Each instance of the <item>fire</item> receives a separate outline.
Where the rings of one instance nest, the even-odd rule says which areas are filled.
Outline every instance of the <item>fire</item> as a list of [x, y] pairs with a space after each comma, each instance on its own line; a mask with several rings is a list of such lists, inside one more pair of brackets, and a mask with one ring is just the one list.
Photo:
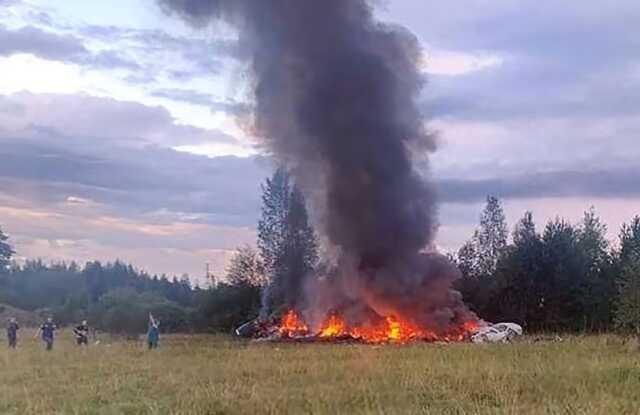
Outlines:
[[401, 339], [401, 326], [400, 324], [395, 318], [391, 317], [387, 317], [386, 322], [388, 326], [388, 331], [387, 336], [390, 340], [397, 341]]
[[346, 326], [344, 321], [340, 318], [332, 314], [328, 319], [323, 325], [318, 336], [322, 338], [328, 338], [341, 336], [345, 334], [346, 330]]
[[284, 337], [288, 337], [301, 336], [308, 334], [308, 327], [299, 318], [296, 312], [290, 309], [283, 317], [280, 325], [278, 329], [279, 334]]
[[281, 336], [289, 338], [298, 337], [316, 337], [323, 340], [350, 339], [368, 344], [397, 343], [401, 344], [416, 340], [429, 341], [464, 341], [477, 327], [477, 323], [473, 321], [467, 321], [443, 334], [438, 334], [434, 331], [427, 329], [395, 316], [388, 316], [374, 324], [351, 327], [339, 315], [333, 314], [327, 317], [317, 332], [312, 333], [304, 322], [300, 318], [295, 311], [290, 310], [283, 317], [278, 331]]

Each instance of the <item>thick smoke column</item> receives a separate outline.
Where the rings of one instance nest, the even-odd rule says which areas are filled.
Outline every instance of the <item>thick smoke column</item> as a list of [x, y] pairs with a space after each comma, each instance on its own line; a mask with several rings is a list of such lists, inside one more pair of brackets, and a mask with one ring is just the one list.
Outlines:
[[422, 87], [422, 76], [418, 68], [421, 54], [417, 39], [405, 29], [380, 23], [374, 19], [370, 2], [363, 0], [159, 0], [164, 8], [202, 26], [214, 19], [223, 19], [238, 28], [241, 44], [251, 61], [255, 84], [255, 128], [271, 152], [288, 166], [311, 200], [325, 238], [337, 252], [337, 268], [330, 278], [310, 283], [306, 307], [318, 313], [341, 306], [345, 314], [360, 315], [372, 311], [380, 315], [395, 313], [432, 326], [444, 327], [467, 313], [458, 295], [449, 288], [457, 273], [442, 256], [421, 253], [433, 240], [436, 226], [434, 196], [430, 186], [414, 169], [411, 154], [435, 149], [434, 139], [426, 131], [415, 101]]

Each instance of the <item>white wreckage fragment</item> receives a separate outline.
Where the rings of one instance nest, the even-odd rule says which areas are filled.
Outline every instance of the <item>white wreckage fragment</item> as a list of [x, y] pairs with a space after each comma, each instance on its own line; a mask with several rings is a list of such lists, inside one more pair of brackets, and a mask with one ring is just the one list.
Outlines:
[[514, 338], [523, 334], [523, 328], [516, 323], [504, 322], [502, 323], [497, 323], [482, 327], [475, 333], [471, 337], [471, 341], [474, 343], [508, 343]]

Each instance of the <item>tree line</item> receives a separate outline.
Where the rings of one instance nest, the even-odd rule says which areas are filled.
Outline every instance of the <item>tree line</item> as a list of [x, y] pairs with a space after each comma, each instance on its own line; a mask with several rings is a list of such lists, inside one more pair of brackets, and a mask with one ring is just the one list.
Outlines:
[[530, 331], [590, 331], [629, 330], [640, 333], [640, 215], [623, 225], [615, 242], [608, 240], [607, 227], [600, 219], [593, 208], [585, 212], [581, 221], [575, 225], [560, 217], [549, 221], [538, 231], [532, 212], [526, 212], [516, 225], [510, 235], [501, 203], [496, 197], [489, 197], [476, 231], [452, 258], [457, 264], [463, 276], [456, 283], [467, 303], [478, 315], [490, 321], [509, 320], [522, 324]]
[[230, 331], [239, 324], [255, 317], [261, 312], [266, 314], [277, 313], [284, 308], [293, 306], [302, 287], [298, 286], [299, 276], [312, 272], [317, 261], [317, 241], [307, 213], [305, 198], [284, 169], [279, 169], [263, 183], [262, 211], [258, 227], [257, 249], [247, 246], [238, 248], [230, 262], [222, 282], [210, 287], [191, 286], [188, 276], [174, 277], [152, 275], [119, 261], [104, 264], [95, 260], [82, 266], [74, 262], [47, 264], [39, 260], [29, 260], [20, 265], [11, 260], [15, 252], [8, 242], [8, 237], [0, 229], [0, 303], [35, 313], [40, 317], [53, 316], [59, 324], [68, 324], [86, 319], [97, 329], [124, 335], [134, 335], [145, 331], [148, 312], [159, 318], [163, 331]]
[[22, 264], [10, 263], [10, 256], [4, 256], [5, 265], [0, 274], [0, 303], [33, 313], [41, 318], [53, 316], [59, 324], [71, 324], [86, 319], [90, 320], [94, 328], [125, 335], [143, 332], [146, 328], [146, 317], [150, 311], [161, 318], [165, 330], [172, 331], [191, 330], [197, 321], [196, 305], [204, 295], [204, 290], [192, 287], [187, 277], [152, 276], [129, 265], [118, 261], [104, 264], [96, 261], [80, 266], [75, 262], [46, 264], [39, 260], [29, 260]]
[[[19, 265], [11, 260], [15, 252], [0, 229], [0, 303], [54, 317], [63, 324], [89, 319], [95, 328], [119, 334], [136, 334], [144, 331], [148, 312], [159, 317], [164, 331], [230, 331], [239, 324], [260, 315], [269, 316], [295, 306], [303, 291], [301, 275], [312, 275], [318, 266], [319, 242], [310, 220], [303, 194], [284, 169], [278, 169], [262, 186], [262, 206], [255, 245], [239, 247], [231, 259], [222, 282], [210, 287], [192, 286], [187, 276], [177, 277], [151, 275], [119, 261], [105, 264], [96, 261], [80, 266], [75, 263], [46, 264], [38, 260], [31, 260]], [[550, 220], [539, 231], [530, 212], [525, 213], [510, 232], [501, 203], [496, 197], [489, 197], [477, 228], [470, 239], [451, 258], [457, 265], [461, 274], [455, 285], [471, 309], [488, 321], [510, 320], [520, 323], [530, 331], [594, 331], [629, 330], [640, 334], [640, 215], [634, 218], [620, 230], [617, 241], [608, 240], [607, 228], [593, 209], [588, 210], [580, 222], [573, 224], [561, 218]]]

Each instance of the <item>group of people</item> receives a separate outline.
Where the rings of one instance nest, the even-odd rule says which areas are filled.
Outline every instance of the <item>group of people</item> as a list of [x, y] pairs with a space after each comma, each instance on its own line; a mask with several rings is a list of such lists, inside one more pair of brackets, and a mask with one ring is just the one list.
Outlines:
[[[43, 343], [48, 351], [53, 349], [55, 333], [58, 329], [52, 318], [47, 318], [45, 322], [39, 327], [35, 337], [41, 336]], [[147, 343], [149, 349], [154, 349], [158, 347], [159, 339], [159, 320], [155, 319], [152, 314], [149, 314], [149, 321], [147, 333]], [[81, 324], [73, 327], [72, 331], [78, 346], [88, 346], [89, 342], [89, 326], [85, 319]], [[18, 333], [20, 327], [16, 319], [12, 317], [9, 319], [7, 327], [7, 336], [9, 348], [14, 349], [17, 347]]]
[[[47, 320], [39, 327], [35, 337], [41, 336], [41, 338], [45, 346], [46, 350], [52, 350], [53, 348], [55, 333], [58, 329], [57, 325], [53, 322], [52, 318], [47, 318]], [[17, 347], [18, 333], [20, 327], [16, 319], [12, 317], [9, 320], [7, 327], [7, 336], [9, 348], [15, 349]], [[88, 345], [89, 329], [86, 319], [82, 323], [76, 326], [72, 330], [78, 345]]]

